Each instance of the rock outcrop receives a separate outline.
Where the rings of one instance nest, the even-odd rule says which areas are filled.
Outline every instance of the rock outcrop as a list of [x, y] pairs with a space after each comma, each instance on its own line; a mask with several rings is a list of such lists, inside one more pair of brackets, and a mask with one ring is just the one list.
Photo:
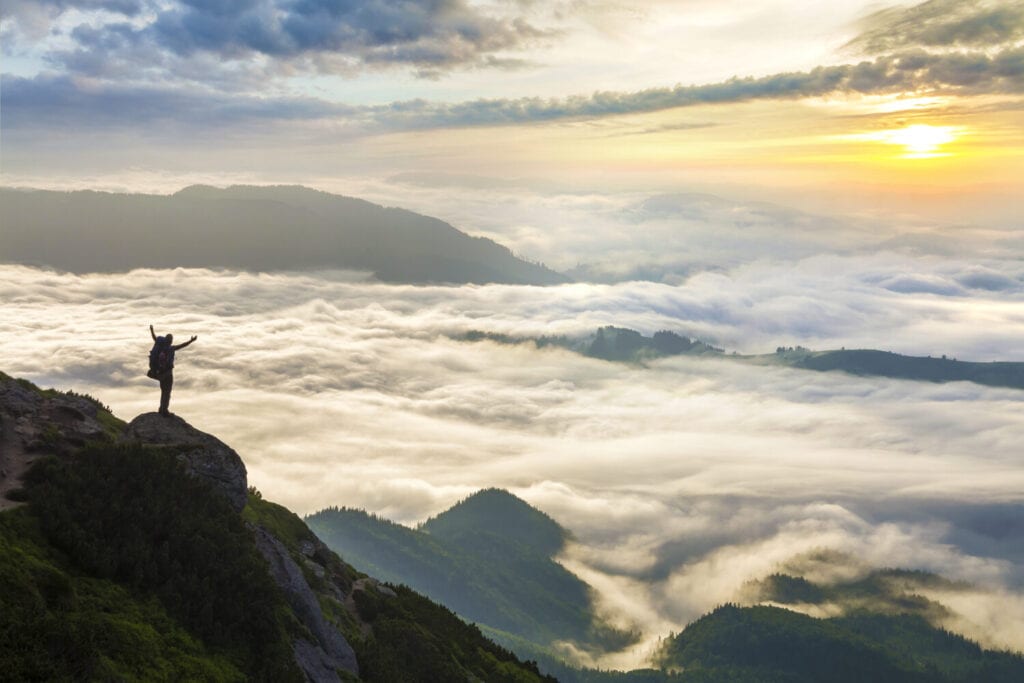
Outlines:
[[215, 437], [193, 427], [183, 419], [174, 415], [164, 416], [154, 412], [138, 415], [125, 429], [122, 439], [167, 449], [173, 452], [189, 473], [209, 481], [216, 490], [224, 494], [239, 512], [244, 508], [247, 500], [247, 473], [244, 463], [235, 451]]
[[26, 452], [46, 452], [60, 455], [72, 452], [89, 442], [101, 437], [105, 432], [103, 424], [99, 420], [100, 405], [93, 399], [79, 395], [42, 390], [27, 382], [0, 378], [0, 415], [5, 425], [4, 434], [14, 438]]
[[297, 664], [310, 682], [317, 683], [336, 683], [340, 681], [337, 671], [344, 670], [358, 676], [358, 666], [356, 656], [351, 646], [333, 625], [328, 622], [323, 613], [316, 595], [306, 580], [302, 570], [292, 558], [284, 544], [261, 527], [255, 527], [254, 532], [257, 546], [269, 565], [271, 576], [281, 588], [294, 614], [307, 629], [317, 642], [299, 638], [293, 642], [293, 650]]
[[[18, 504], [6, 498], [8, 493], [18, 489], [23, 475], [36, 457], [48, 454], [62, 456], [69, 455], [91, 441], [113, 438], [117, 421], [95, 400], [85, 396], [41, 389], [26, 380], [16, 380], [0, 373], [0, 511]], [[108, 418], [106, 426], [101, 419], [101, 414]]]

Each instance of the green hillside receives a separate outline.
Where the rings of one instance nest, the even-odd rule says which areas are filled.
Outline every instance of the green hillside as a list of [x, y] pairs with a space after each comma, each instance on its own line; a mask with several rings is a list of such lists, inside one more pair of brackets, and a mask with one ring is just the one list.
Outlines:
[[24, 508], [0, 514], [0, 663], [1, 679], [13, 681], [85, 680], [220, 681], [244, 681], [245, 676], [239, 662], [204, 643], [175, 619], [161, 602], [140, 597], [128, 587], [111, 580], [98, 578], [81, 570], [48, 542], [37, 518]]
[[571, 640], [583, 647], [607, 648], [625, 645], [632, 637], [601, 626], [592, 613], [589, 587], [551, 558], [563, 547], [567, 534], [551, 518], [507, 492], [493, 489], [479, 492], [413, 530], [357, 510], [330, 508], [305, 518], [309, 525], [329, 546], [343, 553], [354, 566], [396, 583], [403, 583], [435, 599], [469, 620], [547, 647], [552, 641]]
[[830, 619], [817, 619], [782, 608], [767, 606], [741, 607], [725, 605], [693, 622], [682, 633], [666, 641], [658, 662], [664, 669], [682, 668], [684, 682], [729, 681], [740, 683], [810, 683], [824, 681], [838, 683], [870, 681], [880, 683], [963, 683], [978, 681], [997, 683], [1024, 680], [1024, 660], [1020, 656], [984, 650], [960, 636], [934, 628], [924, 618], [914, 615], [886, 615], [861, 612]]
[[[984, 650], [974, 642], [934, 626], [950, 613], [945, 606], [921, 595], [928, 589], [958, 590], [970, 587], [927, 572], [896, 569], [880, 569], [844, 580], [818, 584], [800, 576], [778, 572], [744, 587], [749, 601], [774, 603], [747, 607], [724, 605], [687, 626], [682, 633], [665, 641], [657, 661], [665, 669], [682, 668], [685, 681], [839, 681], [966, 683], [970, 681], [1003, 682], [1024, 680], [1024, 659], [1019, 655]], [[800, 607], [818, 606], [841, 615], [826, 619], [813, 618], [777, 605]], [[849, 567], [855, 559], [835, 553], [821, 552], [810, 558]]]

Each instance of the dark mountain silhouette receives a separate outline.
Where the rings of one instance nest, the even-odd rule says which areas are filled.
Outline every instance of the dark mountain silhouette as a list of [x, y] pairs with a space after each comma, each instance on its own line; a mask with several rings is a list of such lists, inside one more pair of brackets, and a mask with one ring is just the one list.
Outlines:
[[792, 367], [817, 371], [841, 371], [856, 375], [885, 377], [941, 383], [945, 382], [964, 381], [991, 386], [1024, 389], [1024, 362], [979, 362], [961, 361], [945, 357], [938, 358], [912, 356], [871, 349], [818, 351], [793, 349], [777, 351], [774, 358], [768, 358], [775, 362]]
[[237, 186], [224, 189], [194, 185], [169, 196], [154, 195], [0, 189], [0, 257], [4, 262], [46, 266], [73, 272], [118, 272], [138, 268], [212, 267], [259, 271], [331, 269], [353, 269], [373, 272], [382, 281], [412, 283], [503, 283], [547, 285], [565, 282], [567, 278], [544, 267], [518, 259], [506, 248], [487, 238], [472, 237], [439, 220], [397, 208], [387, 208], [365, 201], [296, 186]]
[[631, 329], [605, 325], [592, 335], [580, 338], [556, 337], [527, 338], [473, 331], [462, 334], [460, 339], [473, 342], [483, 340], [509, 344], [531, 343], [540, 348], [551, 346], [561, 347], [595, 358], [616, 362], [641, 363], [662, 358], [681, 355], [715, 357], [764, 365], [779, 365], [820, 372], [838, 371], [861, 376], [873, 376], [939, 383], [965, 381], [988, 386], [1024, 389], [1024, 362], [983, 362], [961, 361], [943, 356], [938, 358], [913, 356], [871, 349], [814, 351], [801, 347], [780, 347], [772, 354], [746, 354], [728, 353], [710, 344], [669, 331], [660, 331], [649, 337]]
[[177, 418], [142, 415], [127, 426], [92, 398], [38, 388], [0, 373], [0, 474], [7, 499], [16, 505], [0, 512], [0, 673], [2, 680], [304, 681], [481, 681], [553, 682], [447, 610], [405, 587], [390, 587], [352, 568], [326, 547], [297, 516], [246, 488], [244, 463], [228, 446]]

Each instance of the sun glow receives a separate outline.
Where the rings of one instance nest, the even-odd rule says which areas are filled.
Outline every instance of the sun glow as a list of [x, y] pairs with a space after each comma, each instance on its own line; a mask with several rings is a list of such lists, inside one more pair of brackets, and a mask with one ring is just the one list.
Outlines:
[[935, 126], [924, 124], [915, 124], [899, 129], [888, 130], [869, 136], [873, 139], [889, 144], [904, 146], [905, 152], [901, 157], [909, 159], [921, 159], [948, 156], [950, 154], [941, 151], [942, 146], [956, 140], [958, 136], [958, 128], [949, 126]]
[[900, 128], [888, 129], [871, 132], [836, 136], [838, 140], [861, 142], [871, 142], [902, 147], [904, 153], [891, 156], [887, 155], [889, 159], [931, 159], [954, 156], [953, 152], [944, 150], [944, 146], [957, 141], [965, 135], [965, 128], [960, 126], [937, 126], [926, 124], [913, 124]]

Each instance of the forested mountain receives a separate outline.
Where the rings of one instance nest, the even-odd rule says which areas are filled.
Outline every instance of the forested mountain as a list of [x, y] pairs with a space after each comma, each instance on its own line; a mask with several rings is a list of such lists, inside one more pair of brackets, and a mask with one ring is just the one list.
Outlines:
[[[447, 610], [405, 587], [388, 587], [352, 568], [320, 542], [298, 516], [246, 489], [244, 464], [230, 448], [179, 419], [146, 414], [126, 425], [93, 399], [38, 388], [0, 373], [0, 477], [5, 498], [0, 510], [0, 679], [16, 681], [86, 680], [205, 681], [462, 681], [553, 682]], [[23, 466], [29, 466], [24, 481], [11, 481]]]
[[626, 643], [631, 636], [602, 626], [592, 612], [589, 586], [552, 559], [565, 543], [566, 532], [549, 517], [504, 490], [490, 489], [478, 492], [414, 530], [367, 514], [360, 510], [330, 508], [305, 518], [311, 529], [331, 547], [344, 550], [345, 556], [354, 566], [390, 582], [405, 584], [444, 604], [468, 620], [546, 647], [554, 641], [573, 641], [583, 648], [594, 647], [603, 649]]
[[257, 271], [334, 269], [371, 271], [379, 279], [392, 282], [556, 284], [568, 279], [544, 267], [518, 259], [508, 249], [489, 239], [469, 236], [443, 221], [404, 210], [296, 186], [237, 186], [224, 189], [193, 185], [173, 195], [116, 194], [90, 191], [68, 192], [0, 189], [0, 261], [45, 266], [76, 272], [114, 272], [143, 268], [211, 267]]
[[921, 616], [909, 614], [883, 614], [864, 611], [826, 619], [816, 619], [800, 613], [773, 606], [740, 607], [726, 604], [699, 619], [664, 644], [658, 663], [664, 669], [682, 669], [686, 683], [728, 681], [738, 683], [850, 683], [868, 681], [880, 683], [1009, 683], [1024, 680], [1024, 658], [1009, 653], [986, 651], [962, 637], [933, 627]]

